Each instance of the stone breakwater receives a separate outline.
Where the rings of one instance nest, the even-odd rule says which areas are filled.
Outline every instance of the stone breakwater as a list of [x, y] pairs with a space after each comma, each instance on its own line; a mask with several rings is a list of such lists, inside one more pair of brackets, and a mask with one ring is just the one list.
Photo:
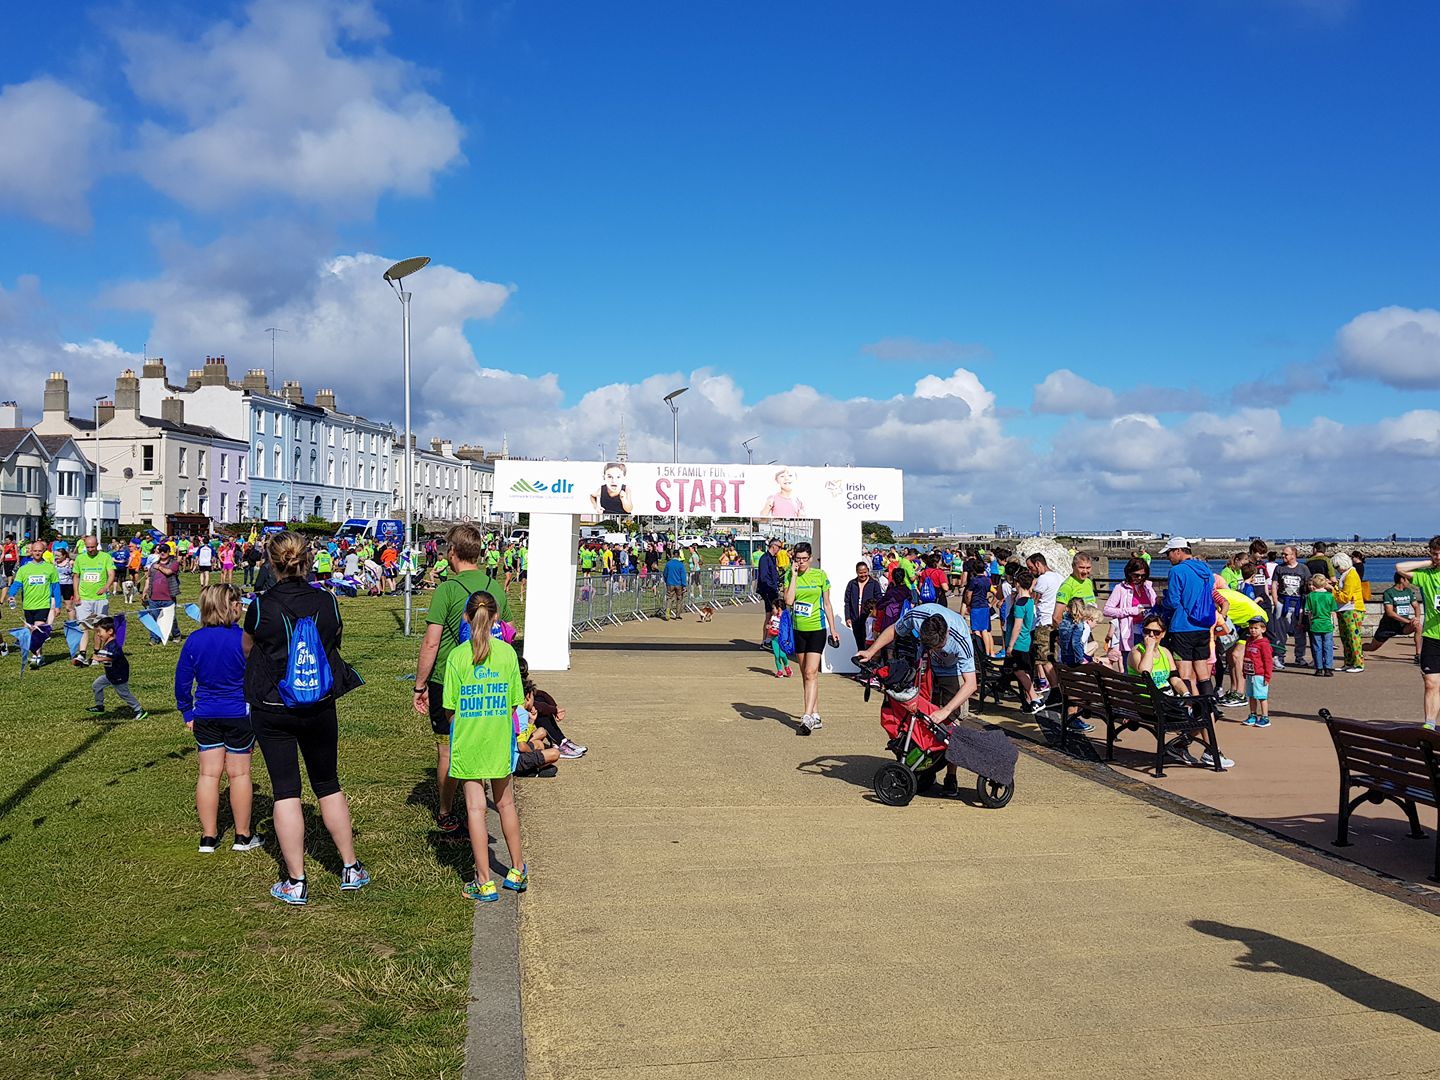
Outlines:
[[[1395, 543], [1370, 541], [1357, 543], [1327, 542], [1327, 548], [1331, 553], [1342, 550], [1346, 552], [1359, 551], [1367, 558], [1417, 559], [1429, 557], [1424, 541], [1415, 541]], [[1192, 549], [1196, 555], [1206, 558], [1227, 558], [1235, 552], [1249, 549], [1249, 541], [1237, 541], [1232, 543], [1195, 543]], [[1311, 553], [1311, 544], [1307, 542], [1294, 542], [1302, 557]], [[1266, 541], [1274, 548], [1283, 547], [1285, 542]], [[1152, 546], [1152, 553], [1164, 545], [1158, 543]]]

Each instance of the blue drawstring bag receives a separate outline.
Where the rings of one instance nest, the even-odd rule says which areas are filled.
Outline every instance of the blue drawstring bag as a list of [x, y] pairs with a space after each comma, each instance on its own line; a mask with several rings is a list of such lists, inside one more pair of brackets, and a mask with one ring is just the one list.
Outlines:
[[291, 625], [287, 615], [288, 653], [285, 674], [277, 684], [282, 701], [290, 708], [301, 708], [313, 706], [329, 697], [333, 688], [333, 676], [328, 658], [321, 643], [317, 625], [313, 617], [306, 616]]
[[794, 655], [796, 646], [791, 611], [787, 608], [780, 613], [778, 638], [782, 651], [787, 655]]

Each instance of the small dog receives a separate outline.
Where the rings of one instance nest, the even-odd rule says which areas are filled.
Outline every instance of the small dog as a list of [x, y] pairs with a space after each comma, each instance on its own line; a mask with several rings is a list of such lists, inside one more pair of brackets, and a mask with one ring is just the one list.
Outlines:
[[715, 608], [711, 605], [705, 605], [700, 609], [699, 622], [704, 623], [710, 622], [715, 612]]

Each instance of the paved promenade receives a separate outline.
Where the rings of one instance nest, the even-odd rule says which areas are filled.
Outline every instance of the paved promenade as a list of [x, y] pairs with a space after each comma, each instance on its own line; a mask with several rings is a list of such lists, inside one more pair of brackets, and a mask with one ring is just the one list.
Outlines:
[[1440, 1076], [1440, 934], [1433, 916], [1026, 754], [1021, 756], [1014, 802], [998, 812], [935, 795], [892, 809], [869, 796], [870, 775], [885, 759], [875, 703], [864, 705], [856, 686], [833, 676], [822, 684], [823, 732], [797, 738], [800, 681], [770, 678], [768, 656], [752, 646], [759, 616], [746, 609], [718, 614], [712, 624], [631, 624], [585, 638], [570, 673], [540, 678], [569, 710], [568, 725], [591, 752], [556, 778], [522, 785], [522, 818], [534, 884], [520, 904], [521, 999], [529, 1077], [687, 1078], [1104, 1076], [1287, 1077]]

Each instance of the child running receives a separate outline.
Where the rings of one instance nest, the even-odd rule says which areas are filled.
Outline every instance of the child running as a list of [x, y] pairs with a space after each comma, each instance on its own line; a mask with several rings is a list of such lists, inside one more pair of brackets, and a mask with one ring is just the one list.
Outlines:
[[86, 711], [92, 714], [100, 715], [105, 713], [104, 694], [107, 688], [113, 689], [123, 702], [132, 708], [135, 720], [144, 720], [149, 716], [129, 688], [130, 664], [121, 647], [115, 640], [115, 623], [113, 618], [106, 616], [96, 621], [95, 628], [97, 650], [93, 661], [106, 669], [92, 684], [95, 704]]
[[1265, 618], [1255, 617], [1248, 622], [1243, 667], [1250, 713], [1245, 722], [1247, 726], [1265, 728], [1270, 726], [1268, 711], [1268, 697], [1271, 677], [1273, 672], [1273, 649], [1266, 636], [1267, 624]]
[[251, 851], [264, 843], [251, 829], [253, 790], [250, 770], [255, 739], [244, 691], [246, 660], [242, 647], [242, 631], [237, 625], [242, 613], [240, 592], [231, 584], [205, 586], [200, 595], [201, 627], [186, 638], [177, 662], [174, 690], [177, 706], [197, 745], [199, 770], [196, 789], [196, 806], [202, 829], [198, 852], [214, 853], [219, 841], [218, 817], [221, 773], [229, 776], [230, 802], [235, 831], [232, 851]]
[[469, 597], [463, 616], [471, 628], [471, 641], [453, 649], [446, 660], [443, 687], [443, 706], [450, 717], [450, 774], [464, 785], [469, 830], [476, 869], [475, 879], [464, 886], [463, 894], [470, 900], [496, 902], [500, 896], [490, 873], [484, 784], [488, 779], [512, 865], [504, 881], [504, 888], [523, 893], [528, 885], [527, 869], [523, 861], [518, 816], [513, 797], [513, 773], [518, 751], [513, 716], [525, 695], [514, 647], [493, 637], [491, 631], [499, 613], [494, 595], [479, 590]]

